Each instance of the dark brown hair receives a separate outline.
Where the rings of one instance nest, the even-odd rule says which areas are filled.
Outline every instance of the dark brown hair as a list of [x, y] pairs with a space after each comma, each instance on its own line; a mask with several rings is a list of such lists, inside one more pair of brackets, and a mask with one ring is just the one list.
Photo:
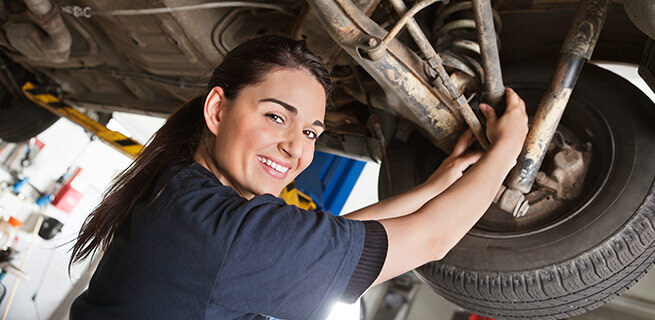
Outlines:
[[192, 164], [194, 154], [199, 147], [209, 148], [213, 145], [214, 137], [206, 127], [203, 112], [205, 98], [212, 88], [218, 86], [222, 88], [227, 99], [233, 101], [244, 87], [255, 84], [263, 80], [268, 73], [278, 68], [288, 68], [308, 70], [324, 88], [328, 98], [330, 94], [331, 85], [328, 71], [319, 58], [306, 48], [304, 42], [276, 36], [264, 36], [247, 41], [227, 53], [220, 64], [215, 69], [203, 93], [188, 101], [181, 107], [171, 114], [165, 123], [155, 134], [130, 166], [119, 175], [108, 189], [103, 199], [86, 220], [72, 249], [71, 264], [85, 259], [99, 247], [106, 249], [114, 234], [129, 222], [135, 204], [153, 191], [156, 181], [166, 168], [177, 165]]

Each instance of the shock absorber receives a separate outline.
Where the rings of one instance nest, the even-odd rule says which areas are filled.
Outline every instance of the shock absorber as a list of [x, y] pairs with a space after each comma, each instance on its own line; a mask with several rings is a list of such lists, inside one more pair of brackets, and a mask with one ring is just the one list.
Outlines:
[[[451, 72], [459, 71], [473, 78], [477, 86], [476, 91], [482, 91], [484, 79], [484, 69], [481, 63], [481, 51], [476, 30], [476, 24], [474, 19], [473, 6], [472, 1], [452, 1], [447, 4], [440, 6], [437, 11], [435, 20], [432, 27], [431, 42], [442, 57], [444, 66], [450, 69]], [[493, 17], [496, 33], [499, 33], [501, 28], [501, 21], [497, 11], [493, 10]]]

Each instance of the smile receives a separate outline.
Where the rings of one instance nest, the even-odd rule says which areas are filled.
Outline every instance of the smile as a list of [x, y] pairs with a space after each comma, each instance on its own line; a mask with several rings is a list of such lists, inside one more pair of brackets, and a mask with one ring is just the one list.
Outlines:
[[290, 168], [279, 164], [275, 162], [270, 159], [260, 156], [257, 156], [257, 159], [263, 164], [270, 167], [271, 168], [278, 172], [282, 173], [286, 173], [289, 169]]

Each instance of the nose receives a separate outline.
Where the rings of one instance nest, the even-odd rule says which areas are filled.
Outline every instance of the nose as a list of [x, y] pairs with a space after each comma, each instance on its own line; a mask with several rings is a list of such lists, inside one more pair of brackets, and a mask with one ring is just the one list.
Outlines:
[[279, 143], [279, 147], [281, 151], [293, 159], [297, 159], [301, 157], [304, 151], [304, 147], [302, 139], [304, 137], [297, 137], [299, 135], [289, 134], [283, 141]]

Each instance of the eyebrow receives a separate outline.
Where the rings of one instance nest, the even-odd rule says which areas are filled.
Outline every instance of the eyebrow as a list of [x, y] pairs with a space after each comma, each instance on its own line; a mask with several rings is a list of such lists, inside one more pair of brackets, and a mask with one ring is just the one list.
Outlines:
[[[297, 116], [299, 110], [295, 107], [283, 101], [273, 98], [267, 98], [265, 99], [260, 100], [260, 102], [272, 102], [280, 105], [290, 112]], [[315, 120], [312, 124], [322, 128], [325, 129], [325, 125], [320, 121], [319, 120]]]

